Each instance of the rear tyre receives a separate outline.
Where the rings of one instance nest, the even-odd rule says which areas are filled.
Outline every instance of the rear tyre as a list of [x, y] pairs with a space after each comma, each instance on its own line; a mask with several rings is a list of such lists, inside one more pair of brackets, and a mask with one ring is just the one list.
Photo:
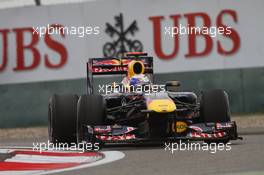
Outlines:
[[77, 110], [77, 106], [78, 96], [76, 95], [53, 95], [49, 100], [48, 124], [49, 140], [53, 143], [75, 143], [76, 141], [76, 130]]
[[[87, 130], [85, 131], [87, 125], [93, 126], [100, 125], [104, 125], [105, 115], [105, 103], [103, 97], [100, 95], [83, 95], [79, 98], [77, 108], [77, 142], [80, 143], [86, 139], [85, 134], [86, 132], [87, 134]], [[94, 140], [90, 139], [92, 140], [88, 140], [89, 142], [93, 142]]]
[[[220, 89], [216, 89], [214, 90], [206, 91], [202, 93], [200, 110], [200, 114], [202, 122], [207, 123], [212, 123], [229, 122], [231, 121], [230, 116], [230, 111], [228, 97], [226, 92]], [[204, 141], [207, 143], [225, 143], [229, 142], [229, 138], [221, 140], [215, 139], [217, 140]]]

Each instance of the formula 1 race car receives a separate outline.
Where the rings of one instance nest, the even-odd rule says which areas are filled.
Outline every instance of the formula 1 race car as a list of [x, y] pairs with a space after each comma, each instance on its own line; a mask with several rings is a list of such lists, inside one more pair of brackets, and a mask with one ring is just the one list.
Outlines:
[[[50, 98], [49, 105], [49, 139], [54, 143], [81, 143], [85, 142], [94, 143], [139, 143], [158, 142], [178, 140], [201, 140], [207, 142], [227, 143], [230, 140], [239, 139], [237, 132], [237, 127], [235, 122], [230, 120], [230, 112], [227, 92], [219, 89], [204, 91], [198, 96], [192, 92], [178, 92], [179, 81], [170, 81], [163, 85], [155, 85], [153, 79], [153, 57], [149, 57], [146, 53], [128, 53], [125, 58], [120, 59], [112, 58], [91, 58], [87, 63], [87, 95], [83, 95], [79, 97], [76, 95], [54, 95]], [[96, 75], [124, 75], [123, 82], [114, 83], [107, 85], [108, 93], [100, 94], [94, 93], [93, 78]]]

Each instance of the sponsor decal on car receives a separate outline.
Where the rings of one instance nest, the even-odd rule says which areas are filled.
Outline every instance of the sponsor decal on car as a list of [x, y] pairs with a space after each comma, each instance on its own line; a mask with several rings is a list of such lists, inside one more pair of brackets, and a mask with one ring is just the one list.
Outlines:
[[173, 132], [180, 133], [181, 133], [187, 130], [188, 127], [186, 122], [180, 121], [175, 121], [177, 122], [173, 122], [171, 127]]
[[232, 127], [232, 123], [216, 123], [216, 127], [217, 129], [230, 128]]
[[190, 132], [190, 137], [195, 138], [221, 138], [227, 135], [226, 134], [225, 132], [219, 132], [211, 134], [205, 133], [196, 132], [192, 132], [191, 134]]
[[100, 140], [107, 141], [116, 141], [129, 140], [136, 139], [136, 136], [133, 134], [126, 134], [122, 135], [115, 136], [105, 135], [96, 135], [96, 138]]
[[100, 73], [105, 72], [116, 72], [123, 71], [127, 71], [128, 68], [126, 67], [114, 66], [116, 67], [109, 68], [95, 67], [91, 70], [95, 73], [99, 73], [100, 71]]

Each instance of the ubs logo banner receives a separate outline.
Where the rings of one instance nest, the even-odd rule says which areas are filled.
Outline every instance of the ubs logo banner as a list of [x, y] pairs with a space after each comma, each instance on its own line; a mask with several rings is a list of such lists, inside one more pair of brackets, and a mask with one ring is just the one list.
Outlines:
[[125, 55], [124, 54], [124, 53], [129, 51], [134, 52], [139, 52], [143, 51], [143, 47], [142, 43], [138, 40], [136, 39], [132, 39], [131, 36], [134, 37], [136, 33], [139, 29], [136, 20], [135, 20], [126, 28], [125, 29], [125, 24], [123, 14], [121, 13], [113, 18], [116, 20], [114, 25], [109, 24], [111, 23], [106, 23], [106, 26], [105, 33], [112, 38], [112, 42], [108, 42], [104, 44], [103, 49], [103, 55], [106, 57], [115, 57], [119, 58]]
[[[139, 3], [133, 3], [129, 1], [110, 0], [102, 2], [88, 2], [71, 5], [42, 6], [42, 8], [34, 7], [20, 8], [19, 15], [16, 9], [0, 10], [0, 84], [32, 82], [84, 78], [86, 74], [86, 63], [88, 58], [103, 57], [121, 57], [126, 51], [143, 51], [154, 57], [155, 73], [169, 73], [212, 70], [240, 68], [264, 67], [264, 42], [260, 36], [264, 27], [264, 21], [254, 20], [256, 16], [264, 16], [264, 11], [256, 10], [264, 5], [264, 0], [255, 0], [254, 3], [247, 1], [236, 2], [209, 0], [200, 2], [194, 0], [182, 1], [158, 0], [154, 2], [150, 0], [143, 0]], [[48, 24], [60, 27], [68, 27], [70, 32], [72, 27], [77, 28], [74, 33], [66, 34], [62, 33], [54, 35], [46, 33], [41, 36], [34, 34], [33, 27], [47, 26]], [[95, 32], [95, 28], [100, 30], [95, 34], [78, 38], [79, 34], [73, 34], [84, 27], [92, 27], [92, 30], [86, 28], [86, 32]], [[202, 32], [191, 33], [192, 29], [203, 29]], [[220, 33], [220, 29], [229, 28], [229, 34], [226, 29]], [[213, 35], [217, 29], [219, 31], [217, 35]], [[33, 14], [44, 14], [39, 17]], [[196, 8], [190, 8], [189, 3]], [[247, 12], [244, 8], [248, 7]]]

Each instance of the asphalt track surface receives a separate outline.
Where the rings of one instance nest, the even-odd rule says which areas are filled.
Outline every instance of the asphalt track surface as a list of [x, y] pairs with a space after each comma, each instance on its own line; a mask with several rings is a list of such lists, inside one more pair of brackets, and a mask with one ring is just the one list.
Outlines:
[[[247, 175], [256, 174], [264, 174], [264, 134], [259, 134], [257, 135], [242, 135], [245, 140], [238, 140], [232, 142], [230, 151], [218, 151], [214, 154], [209, 151], [175, 151], [172, 155], [171, 151], [165, 150], [165, 145], [158, 146], [154, 145], [140, 146], [113, 146], [102, 149], [104, 150], [102, 151], [115, 150], [123, 152], [126, 156], [122, 159], [108, 164], [66, 172], [56, 173], [62, 175], [70, 175], [74, 174], [83, 175], [116, 175], [120, 174], [128, 175], [145, 174], [150, 175], [193, 174], [197, 175], [202, 174], [243, 174]], [[37, 140], [1, 140], [0, 146], [32, 146], [32, 142]]]

